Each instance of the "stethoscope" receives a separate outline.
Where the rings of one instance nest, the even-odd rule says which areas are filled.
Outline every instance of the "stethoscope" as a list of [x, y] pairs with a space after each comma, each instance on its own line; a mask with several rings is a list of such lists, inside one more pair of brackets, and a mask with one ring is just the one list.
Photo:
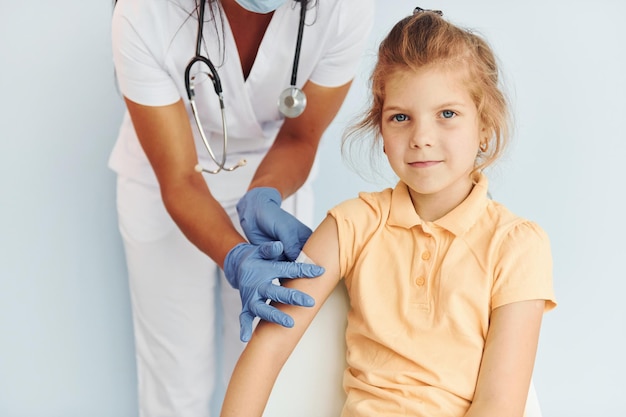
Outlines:
[[[207, 0], [201, 0], [198, 18], [198, 25], [195, 56], [190, 61], [185, 70], [185, 86], [195, 122], [203, 142], [211, 158], [218, 167], [213, 170], [205, 169], [199, 164], [195, 166], [195, 171], [216, 174], [222, 171], [232, 171], [248, 163], [244, 158], [231, 167], [225, 167], [228, 140], [226, 117], [221, 81], [216, 68], [208, 58], [201, 55], [201, 47], [205, 8]], [[223, 133], [223, 149], [222, 156], [219, 162], [207, 139], [201, 122], [195, 101], [194, 81], [196, 76], [190, 76], [192, 66], [199, 62], [205, 64], [209, 69], [211, 74], [205, 73], [212, 81], [215, 92], [219, 99]], [[307, 101], [305, 93], [295, 85], [296, 81], [308, 0], [294, 0], [300, 2], [300, 19], [291, 77], [290, 86], [281, 93], [278, 100], [278, 109], [285, 117], [294, 118], [302, 114], [306, 106]]]

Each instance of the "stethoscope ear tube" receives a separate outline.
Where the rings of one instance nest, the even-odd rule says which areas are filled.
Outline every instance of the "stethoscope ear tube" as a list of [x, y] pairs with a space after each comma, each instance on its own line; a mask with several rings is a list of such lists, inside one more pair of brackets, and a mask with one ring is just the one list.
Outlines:
[[193, 88], [190, 84], [190, 71], [194, 64], [200, 62], [206, 64], [209, 68], [211, 72], [211, 79], [213, 83], [215, 91], [218, 96], [222, 96], [222, 87], [220, 78], [216, 69], [210, 60], [201, 55], [201, 49], [205, 10], [206, 4], [206, 0], [201, 0], [200, 3], [198, 17], [198, 28], [196, 38], [196, 48], [195, 55], [188, 64], [185, 70], [185, 85], [188, 97], [191, 100], [193, 93]]
[[[198, 18], [198, 27], [196, 43], [196, 51], [195, 55], [188, 64], [185, 70], [185, 86], [194, 119], [200, 135], [205, 147], [211, 158], [218, 167], [213, 170], [204, 169], [199, 163], [194, 167], [195, 171], [200, 173], [204, 172], [212, 174], [216, 174], [223, 170], [228, 171], [232, 171], [246, 164], [246, 160], [240, 160], [236, 165], [229, 167], [225, 166], [227, 151], [228, 136], [224, 101], [222, 91], [221, 80], [215, 67], [209, 59], [201, 55], [202, 31], [204, 20], [204, 16], [206, 1], [201, 0]], [[223, 151], [221, 160], [218, 161], [207, 138], [200, 119], [195, 101], [195, 92], [193, 82], [195, 77], [191, 75], [191, 68], [198, 63], [204, 63], [209, 69], [211, 74], [205, 73], [211, 80], [213, 84], [215, 92], [219, 100], [221, 114], [223, 133]]]
[[[216, 174], [223, 170], [232, 171], [246, 164], [246, 160], [241, 160], [231, 167], [225, 167], [228, 139], [225, 109], [221, 80], [215, 67], [209, 59], [201, 55], [202, 38], [206, 0], [200, 0], [198, 15], [198, 25], [195, 56], [189, 62], [185, 70], [185, 87], [195, 122], [203, 142], [211, 158], [218, 167], [213, 170], [208, 170], [197, 164], [194, 169], [198, 172]], [[223, 153], [220, 161], [218, 161], [205, 135], [195, 101], [194, 80], [196, 76], [191, 76], [191, 70], [194, 64], [206, 64], [211, 73], [205, 73], [212, 81], [215, 92], [219, 99], [223, 131]], [[300, 2], [300, 17], [290, 84], [290, 87], [283, 91], [278, 100], [278, 109], [285, 117], [292, 118], [300, 116], [303, 112], [307, 103], [306, 95], [300, 88], [296, 87], [298, 69], [304, 28], [307, 9], [308, 0], [295, 0]]]
[[194, 56], [190, 61], [185, 70], [185, 85], [188, 97], [191, 100], [194, 94], [192, 85], [190, 81], [192, 77], [190, 77], [190, 73], [193, 65], [199, 62], [203, 63], [209, 67], [211, 74], [207, 74], [211, 80], [213, 84], [215, 92], [218, 96], [221, 96], [223, 91], [222, 90], [221, 81], [219, 77], [218, 73], [216, 69], [210, 60], [202, 56]]
[[[195, 123], [205, 147], [211, 158], [218, 167], [214, 170], [210, 170], [203, 168], [198, 163], [194, 169], [198, 172], [203, 172], [212, 174], [216, 174], [223, 170], [226, 171], [232, 171], [246, 164], [246, 160], [240, 160], [236, 165], [229, 167], [225, 166], [227, 151], [228, 136], [224, 101], [222, 91], [221, 83], [216, 69], [210, 60], [201, 56], [196, 56], [190, 60], [185, 70], [185, 86]], [[194, 78], [190, 73], [193, 65], [197, 63], [203, 63], [209, 67], [211, 74], [205, 73], [211, 80], [219, 100], [221, 114], [223, 133], [223, 151], [221, 160], [219, 162], [210, 145], [201, 122], [195, 101], [195, 94], [193, 82]]]

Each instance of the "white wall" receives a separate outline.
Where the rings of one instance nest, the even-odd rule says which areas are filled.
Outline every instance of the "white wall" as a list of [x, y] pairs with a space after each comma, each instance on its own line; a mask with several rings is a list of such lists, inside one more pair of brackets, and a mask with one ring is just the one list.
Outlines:
[[[110, 1], [88, 2], [72, 0], [36, 4], [0, 0], [0, 251], [0, 417], [136, 417], [135, 380], [129, 305], [121, 245], [117, 233], [114, 205], [114, 177], [105, 165], [122, 113], [122, 103], [115, 89], [109, 42]], [[502, 60], [516, 115], [514, 146], [492, 174], [492, 194], [516, 212], [539, 222], [551, 235], [555, 265], [554, 274], [559, 307], [545, 317], [534, 382], [546, 417], [626, 416], [626, 403], [621, 399], [626, 390], [626, 303], [622, 302], [626, 290], [622, 236], [626, 233], [624, 192], [626, 137], [623, 125], [626, 112], [626, 24], [626, 4], [623, 0], [502, 2], [497, 0], [408, 2], [401, 0], [377, 0], [379, 8], [369, 55], [391, 24], [417, 6], [443, 9], [448, 18], [486, 34]], [[333, 205], [356, 194], [357, 190], [380, 188], [380, 184], [367, 184], [342, 165], [339, 149], [340, 132], [352, 115], [363, 107], [368, 66], [365, 61], [346, 106], [323, 141], [320, 156], [322, 168], [316, 186], [318, 198], [317, 221]], [[345, 186], [336, 186], [343, 177]]]
[[121, 119], [122, 104], [115, 88], [109, 38], [109, 17], [112, 9], [108, 1], [90, 2], [76, 0], [33, 4], [0, 0], [0, 212], [0, 417], [133, 417], [135, 405], [132, 341], [129, 304], [121, 246], [117, 230], [114, 206], [114, 177], [105, 164]]

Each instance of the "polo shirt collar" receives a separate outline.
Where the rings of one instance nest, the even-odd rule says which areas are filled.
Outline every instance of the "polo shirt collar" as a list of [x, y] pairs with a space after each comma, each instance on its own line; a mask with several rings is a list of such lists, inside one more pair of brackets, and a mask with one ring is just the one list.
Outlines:
[[[480, 173], [476, 175], [476, 183], [469, 195], [461, 204], [443, 217], [433, 222], [433, 224], [449, 231], [457, 236], [461, 235], [467, 231], [478, 219], [485, 208], [488, 201], [487, 193], [488, 191], [488, 179], [484, 174]], [[418, 225], [428, 224], [428, 222], [423, 221], [416, 212], [412, 203], [407, 185], [400, 180], [392, 192], [389, 220], [389, 225], [403, 227], [408, 229]]]

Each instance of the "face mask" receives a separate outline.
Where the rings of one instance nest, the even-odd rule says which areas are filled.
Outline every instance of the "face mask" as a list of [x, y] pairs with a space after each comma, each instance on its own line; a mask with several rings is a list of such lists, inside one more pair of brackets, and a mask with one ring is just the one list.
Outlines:
[[284, 4], [288, 0], [235, 0], [239, 5], [249, 11], [262, 14], [266, 14], [270, 12], [274, 11]]

